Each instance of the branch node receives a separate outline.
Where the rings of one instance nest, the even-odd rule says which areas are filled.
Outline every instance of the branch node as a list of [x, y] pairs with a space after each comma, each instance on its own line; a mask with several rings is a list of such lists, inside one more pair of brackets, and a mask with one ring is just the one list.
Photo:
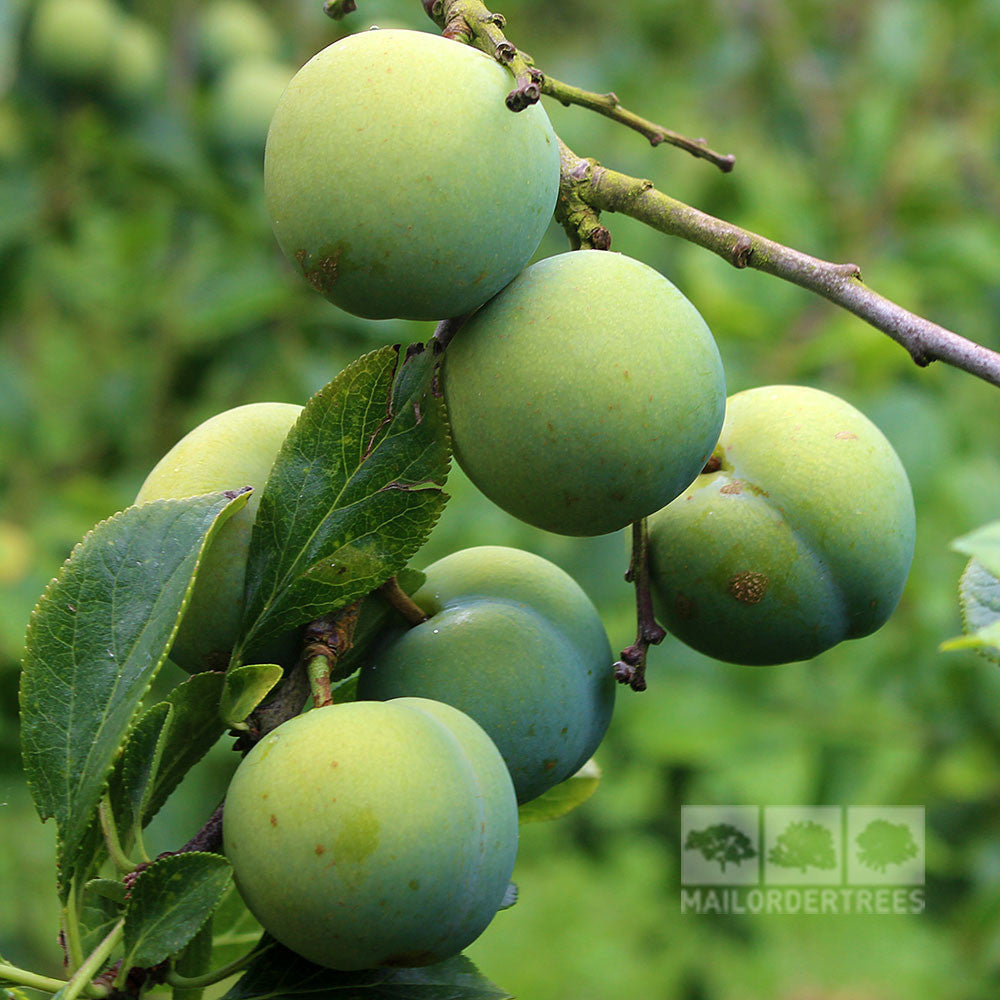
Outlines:
[[339, 20], [348, 14], [356, 11], [356, 0], [325, 0], [323, 7], [324, 13], [329, 17], [335, 20]]
[[744, 234], [737, 239], [731, 250], [731, 262], [738, 270], [747, 267], [754, 250], [752, 242], [748, 236]]

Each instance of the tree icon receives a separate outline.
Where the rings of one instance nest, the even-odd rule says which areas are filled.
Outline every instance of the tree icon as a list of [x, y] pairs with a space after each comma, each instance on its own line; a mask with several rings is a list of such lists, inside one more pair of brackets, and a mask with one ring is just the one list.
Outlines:
[[689, 830], [684, 846], [684, 850], [695, 850], [700, 852], [706, 861], [718, 861], [721, 871], [725, 872], [727, 863], [739, 864], [758, 855], [748, 836], [736, 827], [727, 823], [718, 823], [701, 830]]
[[904, 823], [893, 823], [883, 819], [873, 819], [855, 839], [859, 849], [857, 856], [859, 863], [873, 870], [884, 874], [888, 865], [898, 865], [909, 859], [916, 857], [918, 849], [908, 825]]
[[768, 854], [768, 859], [772, 864], [786, 868], [800, 868], [804, 874], [809, 867], [821, 869], [832, 869], [836, 867], [836, 855], [831, 831], [826, 827], [811, 820], [792, 821], [779, 836]]

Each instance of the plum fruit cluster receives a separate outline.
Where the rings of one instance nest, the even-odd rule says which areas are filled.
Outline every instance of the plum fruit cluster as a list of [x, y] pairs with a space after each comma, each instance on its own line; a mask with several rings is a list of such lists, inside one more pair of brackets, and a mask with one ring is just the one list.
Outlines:
[[[460, 319], [438, 369], [457, 460], [483, 494], [524, 522], [563, 535], [600, 535], [649, 517], [649, 569], [659, 617], [679, 639], [718, 659], [753, 665], [803, 659], [880, 627], [899, 600], [913, 552], [914, 510], [906, 473], [888, 442], [858, 410], [824, 391], [775, 385], [727, 397], [722, 362], [712, 334], [693, 305], [656, 270], [618, 253], [586, 249], [527, 265], [551, 217], [560, 182], [558, 141], [540, 104], [514, 115], [504, 105], [510, 77], [495, 61], [455, 41], [419, 32], [380, 29], [349, 37], [321, 51], [296, 74], [280, 99], [266, 142], [265, 187], [274, 231], [281, 248], [313, 288], [340, 307], [363, 318]], [[459, 951], [482, 931], [503, 902], [517, 849], [517, 808], [573, 775], [594, 753], [611, 720], [615, 686], [611, 647], [595, 607], [568, 574], [531, 553], [490, 546], [457, 552], [431, 565], [413, 599], [427, 620], [407, 628], [395, 617], [371, 648], [357, 678], [357, 701], [314, 709], [279, 726], [254, 746], [236, 772], [225, 804], [224, 843], [246, 904], [274, 937], [313, 962], [340, 969], [433, 963]], [[266, 402], [229, 410], [193, 430], [150, 472], [137, 501], [263, 485], [300, 407]], [[212, 541], [170, 656], [189, 671], [223, 664], [240, 626], [246, 558], [257, 502], [253, 499]], [[235, 37], [207, 22], [202, 45], [220, 64]], [[293, 636], [276, 659], [294, 663]], [[244, 22], [250, 48], [268, 46]], [[213, 15], [225, 26], [228, 0]]]

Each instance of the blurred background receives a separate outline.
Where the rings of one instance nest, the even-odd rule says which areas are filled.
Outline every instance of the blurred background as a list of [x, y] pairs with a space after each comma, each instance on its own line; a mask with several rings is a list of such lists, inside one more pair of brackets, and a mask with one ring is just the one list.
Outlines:
[[[611, 215], [614, 247], [659, 268], [697, 304], [718, 339], [731, 391], [776, 382], [806, 383], [841, 394], [882, 427], [912, 478], [919, 533], [912, 573], [897, 614], [879, 633], [800, 664], [755, 669], [712, 662], [669, 639], [651, 653], [647, 693], [620, 692], [613, 726], [598, 755], [605, 777], [595, 797], [565, 821], [525, 827], [516, 875], [522, 898], [468, 951], [488, 976], [526, 1000], [604, 1000], [635, 995], [657, 1000], [876, 1000], [995, 997], [1000, 974], [1000, 673], [973, 653], [938, 653], [938, 643], [960, 631], [955, 585], [963, 564], [948, 541], [1000, 513], [999, 391], [939, 365], [920, 371], [890, 339], [807, 293]], [[358, 0], [360, 9], [339, 25], [323, 17], [319, 0], [175, 0], [0, 0], [0, 887], [0, 955], [38, 971], [58, 972], [52, 824], [39, 826], [21, 776], [17, 738], [18, 664], [25, 623], [37, 596], [82, 533], [131, 501], [147, 472], [168, 447], [207, 416], [247, 401], [302, 402], [354, 357], [381, 344], [427, 338], [430, 324], [363, 321], [339, 312], [307, 287], [277, 252], [262, 203], [262, 151], [269, 115], [294, 68], [342, 34], [376, 25], [434, 30], [416, 0]], [[579, 108], [548, 107], [556, 129], [576, 152], [645, 178], [697, 207], [823, 258], [859, 263], [869, 284], [906, 306], [982, 343], [1000, 348], [1000, 1], [875, 0], [847, 5], [826, 0], [503, 0], [509, 36], [555, 77], [598, 91], [614, 89], [626, 106], [738, 157], [730, 176], [667, 146], [652, 150], [641, 137]], [[927, 912], [911, 916], [701, 916], [680, 913], [679, 809], [686, 805], [914, 805], [927, 807]], [[541, 553], [574, 574], [598, 605], [617, 650], [631, 641], [634, 626], [624, 536], [572, 540], [532, 530], [491, 506], [454, 470], [449, 508], [415, 566], [474, 543], [514, 544]], [[235, 755], [220, 746], [154, 824], [151, 849], [168, 849], [190, 837], [221, 795]], [[563, 251], [566, 237], [553, 225], [537, 256]]]

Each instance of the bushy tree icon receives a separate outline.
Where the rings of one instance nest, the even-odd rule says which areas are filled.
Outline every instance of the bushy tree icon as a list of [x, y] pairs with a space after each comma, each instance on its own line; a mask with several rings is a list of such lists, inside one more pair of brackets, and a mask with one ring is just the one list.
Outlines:
[[888, 865], [898, 865], [918, 855], [918, 848], [908, 824], [902, 823], [893, 823], [884, 819], [873, 819], [855, 839], [859, 849], [857, 856], [859, 863], [873, 870], [884, 874]]
[[732, 824], [718, 823], [701, 830], [689, 830], [683, 849], [699, 851], [706, 861], [717, 861], [723, 873], [727, 864], [739, 864], [758, 855], [748, 836]]
[[804, 873], [811, 867], [822, 869], [831, 869], [836, 867], [837, 862], [832, 833], [827, 827], [811, 820], [792, 821], [779, 836], [768, 854], [769, 862], [782, 868], [799, 868]]

